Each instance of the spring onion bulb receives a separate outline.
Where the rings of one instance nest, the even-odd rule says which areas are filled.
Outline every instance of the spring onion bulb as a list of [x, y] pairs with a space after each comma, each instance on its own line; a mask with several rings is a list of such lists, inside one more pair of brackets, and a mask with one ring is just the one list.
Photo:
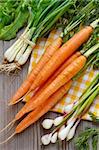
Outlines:
[[51, 142], [51, 138], [52, 134], [47, 134], [41, 137], [41, 141], [43, 145], [47, 145]]
[[63, 121], [64, 117], [62, 116], [60, 116], [54, 119], [54, 126], [57, 126]]
[[62, 140], [66, 139], [67, 136], [70, 130], [74, 123], [74, 121], [72, 121], [72, 122], [65, 127], [65, 128], [60, 131], [59, 130], [58, 137], [61, 141]]
[[45, 119], [42, 123], [43, 128], [46, 129], [50, 129], [51, 128], [53, 124], [53, 120], [51, 119]]
[[56, 132], [52, 135], [51, 139], [51, 143], [56, 143], [58, 135], [58, 133]]
[[68, 141], [73, 138], [77, 127], [80, 121], [79, 119], [70, 130], [67, 136], [67, 141]]

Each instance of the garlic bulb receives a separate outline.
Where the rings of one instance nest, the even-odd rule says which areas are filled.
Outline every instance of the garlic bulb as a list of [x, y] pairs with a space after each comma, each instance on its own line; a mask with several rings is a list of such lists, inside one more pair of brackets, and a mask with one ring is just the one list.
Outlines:
[[45, 119], [42, 123], [43, 128], [46, 129], [50, 129], [52, 126], [54, 121], [51, 119]]
[[76, 128], [80, 121], [79, 119], [75, 124], [70, 130], [69, 134], [67, 136], [67, 141], [68, 141], [73, 138], [73, 137], [75, 133]]
[[61, 116], [54, 119], [54, 126], [58, 126], [63, 120], [64, 118], [65, 117]]
[[52, 135], [51, 139], [51, 143], [55, 143], [57, 141], [58, 133], [56, 132]]
[[72, 127], [73, 123], [72, 121], [70, 124], [65, 127], [65, 128], [60, 131], [59, 130], [58, 137], [61, 141], [62, 140], [66, 139], [67, 136], [69, 132], [71, 127]]
[[51, 140], [51, 135], [53, 134], [47, 134], [41, 137], [41, 141], [43, 145], [48, 145], [49, 144]]

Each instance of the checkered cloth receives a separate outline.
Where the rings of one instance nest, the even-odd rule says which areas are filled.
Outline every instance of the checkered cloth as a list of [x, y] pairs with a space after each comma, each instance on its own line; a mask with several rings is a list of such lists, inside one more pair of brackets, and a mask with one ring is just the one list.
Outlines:
[[[79, 79], [74, 82], [73, 83], [71, 88], [68, 93], [64, 96], [52, 110], [53, 111], [61, 113], [65, 112], [64, 111], [65, 106], [69, 104], [74, 102], [75, 101], [79, 100], [79, 98], [92, 79], [96, 74], [98, 72], [91, 70], [93, 69], [87, 69], [84, 74], [84, 75], [79, 78]], [[52, 33], [50, 33], [48, 39], [44, 39], [44, 38], [39, 40], [37, 44], [32, 53], [30, 62], [29, 71], [30, 72], [35, 65], [39, 60], [46, 49], [47, 46], [60, 35], [61, 31], [61, 29], [56, 30], [58, 31], [54, 30], [50, 32]], [[89, 110], [89, 112], [91, 112], [98, 117], [99, 117], [99, 97], [97, 97], [94, 101]], [[89, 117], [88, 111], [83, 117], [83, 119], [90, 120], [90, 115]], [[30, 99], [30, 98], [32, 95], [32, 93], [31, 93], [25, 97], [26, 100]]]

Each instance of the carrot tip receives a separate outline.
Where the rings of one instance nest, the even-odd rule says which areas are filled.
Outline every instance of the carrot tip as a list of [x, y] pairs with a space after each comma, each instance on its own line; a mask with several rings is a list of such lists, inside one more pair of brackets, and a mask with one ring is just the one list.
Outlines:
[[21, 98], [16, 101], [14, 101], [10, 100], [10, 103], [9, 101], [8, 106], [14, 105], [23, 100], [23, 97]]
[[18, 102], [14, 102], [10, 101], [8, 104], [8, 106], [11, 106], [16, 104]]

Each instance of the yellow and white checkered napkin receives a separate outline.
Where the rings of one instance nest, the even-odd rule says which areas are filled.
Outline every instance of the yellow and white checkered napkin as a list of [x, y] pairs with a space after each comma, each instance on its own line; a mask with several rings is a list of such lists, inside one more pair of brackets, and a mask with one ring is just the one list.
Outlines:
[[[84, 90], [88, 85], [94, 76], [95, 76], [96, 72], [91, 69], [90, 70], [86, 69], [88, 70], [84, 73], [84, 75], [74, 82], [73, 83], [71, 88], [68, 93], [68, 94], [65, 95], [58, 103], [53, 109], [53, 111], [54, 111], [58, 112], [63, 113], [64, 109], [65, 106], [78, 100], [80, 96], [83, 92]], [[61, 30], [55, 30], [51, 31], [51, 32], [48, 38], [49, 39], [40, 39], [37, 44], [32, 53], [30, 62], [29, 71], [29, 73], [41, 57], [44, 52], [45, 51], [47, 46], [60, 35]], [[92, 112], [94, 114], [98, 117], [99, 117], [99, 97], [97, 98], [96, 98], [94, 102], [91, 106], [89, 112]], [[90, 120], [90, 118], [88, 114], [89, 113], [86, 113], [83, 118], [83, 119]], [[30, 99], [31, 95], [31, 94], [26, 97], [26, 101], [28, 99]]]

